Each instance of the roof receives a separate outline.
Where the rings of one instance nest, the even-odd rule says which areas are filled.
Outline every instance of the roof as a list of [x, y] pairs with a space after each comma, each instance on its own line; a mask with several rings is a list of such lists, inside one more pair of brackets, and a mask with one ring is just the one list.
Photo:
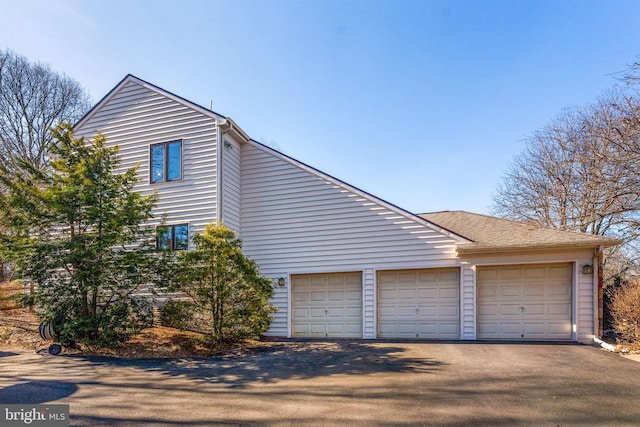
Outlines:
[[458, 253], [486, 252], [504, 250], [557, 249], [566, 248], [612, 246], [622, 243], [616, 239], [570, 231], [566, 231], [500, 218], [463, 211], [445, 211], [433, 213], [421, 214], [419, 216], [467, 238], [473, 242], [458, 244]]
[[290, 163], [294, 164], [310, 173], [349, 191], [353, 192], [411, 220], [435, 230], [449, 237], [458, 242], [464, 242], [469, 240], [448, 229], [384, 200], [315, 168], [252, 139], [230, 118], [222, 115], [146, 81], [131, 74], [127, 74], [122, 80], [97, 103], [73, 126], [77, 129], [87, 121], [105, 104], [130, 82], [135, 83], [171, 99], [179, 103], [202, 113], [217, 120], [223, 131], [228, 132], [242, 141], [251, 143], [260, 148], [270, 152]]

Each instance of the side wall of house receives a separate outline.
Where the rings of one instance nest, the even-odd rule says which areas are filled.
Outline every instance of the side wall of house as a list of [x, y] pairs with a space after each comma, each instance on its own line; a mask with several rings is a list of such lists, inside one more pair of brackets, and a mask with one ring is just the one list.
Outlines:
[[[358, 271], [363, 273], [363, 285], [364, 337], [375, 337], [375, 271], [387, 269], [449, 267], [460, 265], [456, 255], [454, 238], [440, 230], [410, 218], [373, 199], [310, 171], [258, 144], [249, 143], [242, 146], [241, 203], [241, 224], [244, 252], [259, 264], [264, 275], [271, 278], [287, 277], [291, 274]], [[289, 283], [286, 287], [277, 287], [273, 303], [279, 308], [269, 334], [283, 336], [288, 334], [287, 325]]]
[[[146, 195], [157, 191], [159, 200], [154, 212], [154, 224], [158, 224], [166, 214], [168, 224], [189, 223], [190, 234], [202, 230], [207, 223], [217, 220], [217, 131], [215, 119], [134, 81], [129, 81], [109, 98], [106, 102], [76, 129], [76, 135], [91, 138], [99, 131], [105, 135], [107, 146], [119, 146], [120, 166], [123, 171], [138, 165], [139, 182], [134, 189]], [[151, 144], [174, 141], [182, 139], [182, 180], [173, 182], [150, 184], [149, 157]]]
[[[469, 264], [474, 271], [477, 266], [498, 266], [518, 264], [557, 263], [569, 262], [573, 263], [572, 310], [572, 335], [574, 340], [585, 343], [592, 343], [594, 335], [594, 275], [582, 274], [582, 266], [586, 264], [593, 265], [593, 251], [589, 249], [583, 250], [521, 253], [517, 252], [485, 255], [461, 256], [462, 261]], [[463, 338], [475, 339], [475, 298], [472, 306], [469, 298], [465, 297], [465, 310], [463, 310]], [[476, 296], [476, 274], [465, 274], [463, 289], [470, 289], [463, 294], [472, 292]], [[474, 310], [473, 323], [468, 323], [472, 317], [467, 314]], [[471, 329], [474, 329], [474, 335], [470, 335]]]
[[222, 198], [220, 199], [221, 207], [221, 218], [224, 225], [235, 232], [238, 237], [242, 238], [242, 234], [240, 224], [240, 216], [241, 184], [240, 180], [241, 168], [241, 145], [234, 139], [225, 134], [222, 138], [223, 144], [220, 151], [220, 161], [222, 173], [221, 184], [221, 188]]

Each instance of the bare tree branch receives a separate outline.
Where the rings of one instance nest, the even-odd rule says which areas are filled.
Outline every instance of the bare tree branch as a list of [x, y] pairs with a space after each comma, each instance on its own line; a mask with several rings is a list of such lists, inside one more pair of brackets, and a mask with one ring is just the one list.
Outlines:
[[26, 162], [37, 169], [42, 169], [47, 163], [46, 155], [48, 146], [52, 141], [50, 129], [62, 121], [74, 122], [86, 112], [90, 105], [89, 97], [82, 87], [73, 79], [55, 72], [47, 65], [31, 62], [26, 58], [11, 51], [0, 51], [0, 162], [10, 170], [20, 169], [20, 162]]

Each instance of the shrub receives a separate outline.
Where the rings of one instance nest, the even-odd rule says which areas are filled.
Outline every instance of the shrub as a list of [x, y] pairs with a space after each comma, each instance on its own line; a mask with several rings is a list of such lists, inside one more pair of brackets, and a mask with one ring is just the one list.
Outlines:
[[172, 274], [174, 290], [178, 290], [190, 296], [197, 307], [196, 314], [197, 323], [208, 322], [208, 331], [217, 343], [229, 342], [258, 337], [268, 329], [275, 309], [268, 301], [273, 295], [273, 289], [270, 280], [261, 276], [258, 266], [254, 261], [244, 256], [241, 250], [241, 242], [232, 231], [222, 225], [209, 224], [205, 229], [203, 234], [197, 234], [193, 239], [195, 247], [193, 251], [179, 253], [176, 271]]
[[640, 347], [640, 280], [636, 279], [628, 282], [627, 284], [611, 290], [611, 298], [610, 309], [612, 318], [613, 328], [621, 342], [636, 347]]
[[191, 329], [191, 325], [193, 318], [195, 307], [193, 303], [189, 301], [179, 300], [169, 300], [161, 309], [160, 317], [161, 323], [164, 326], [182, 330], [186, 330]]

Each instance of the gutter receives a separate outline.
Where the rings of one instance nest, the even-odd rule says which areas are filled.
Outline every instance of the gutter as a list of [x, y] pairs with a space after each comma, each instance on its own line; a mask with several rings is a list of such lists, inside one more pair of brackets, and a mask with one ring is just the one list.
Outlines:
[[240, 142], [245, 143], [249, 142], [252, 139], [230, 118], [228, 117], [220, 121], [219, 126], [223, 133], [228, 134], [233, 138]]
[[534, 246], [524, 244], [520, 245], [490, 246], [484, 246], [472, 244], [458, 244], [456, 248], [459, 254], [469, 255], [470, 254], [497, 253], [506, 252], [518, 252], [545, 251], [552, 250], [562, 250], [581, 249], [592, 248], [595, 246], [602, 248], [616, 245], [622, 242], [615, 239], [599, 239], [591, 242], [579, 242], [560, 244], [534, 245]]

